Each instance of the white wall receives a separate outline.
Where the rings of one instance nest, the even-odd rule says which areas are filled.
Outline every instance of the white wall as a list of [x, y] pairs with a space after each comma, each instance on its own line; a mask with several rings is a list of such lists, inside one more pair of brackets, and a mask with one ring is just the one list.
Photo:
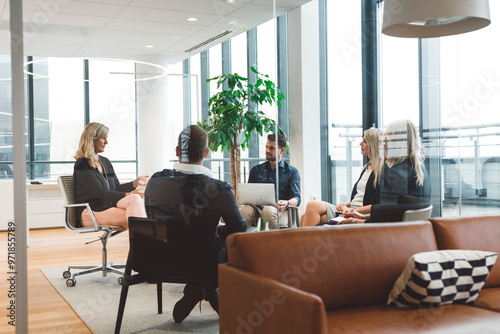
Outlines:
[[296, 167], [300, 171], [302, 196], [301, 213], [305, 210], [306, 204], [314, 195], [319, 199], [321, 192], [320, 138], [319, 131], [320, 127], [319, 80], [319, 34], [318, 11], [318, 0], [314, 0], [288, 13], [289, 35], [289, 101], [290, 125], [291, 165]]
[[[173, 150], [176, 146], [168, 141], [168, 128], [167, 124], [168, 120], [167, 116], [168, 112], [167, 108], [168, 78], [169, 77], [165, 76], [157, 79], [144, 81], [137, 81], [137, 102], [138, 160], [138, 167], [139, 175], [150, 175], [171, 165], [168, 161], [167, 150]], [[167, 63], [164, 57], [148, 57], [140, 60], [158, 64], [167, 67]], [[142, 67], [139, 63], [137, 66], [137, 72], [141, 73]]]

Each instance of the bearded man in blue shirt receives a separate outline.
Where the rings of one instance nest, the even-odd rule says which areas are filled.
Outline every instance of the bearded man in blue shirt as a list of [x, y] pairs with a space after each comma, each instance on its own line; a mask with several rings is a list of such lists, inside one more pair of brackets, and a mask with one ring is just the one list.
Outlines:
[[286, 138], [283, 134], [278, 134], [278, 142], [276, 146], [276, 134], [269, 134], [266, 144], [266, 162], [252, 168], [249, 175], [248, 183], [272, 183], [276, 186], [276, 166], [278, 166], [279, 172], [279, 198], [274, 206], [270, 205], [265, 206], [243, 205], [240, 209], [243, 217], [247, 222], [247, 227], [256, 226], [260, 217], [263, 225], [268, 224], [270, 229], [277, 229], [277, 212], [279, 212], [279, 223], [280, 227], [288, 226], [288, 217], [287, 210], [289, 206], [298, 206], [301, 200], [300, 181], [300, 176], [298, 170], [286, 162], [282, 160], [282, 156], [285, 151], [287, 144]]

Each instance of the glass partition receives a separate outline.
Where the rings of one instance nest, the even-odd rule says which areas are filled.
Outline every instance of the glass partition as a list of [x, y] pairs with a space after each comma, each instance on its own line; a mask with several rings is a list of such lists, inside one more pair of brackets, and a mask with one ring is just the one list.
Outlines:
[[329, 149], [331, 160], [331, 167], [332, 183], [331, 187], [333, 203], [349, 201], [353, 184], [357, 179], [361, 171], [363, 161], [359, 145], [362, 138], [362, 74], [361, 5], [361, 1], [345, 1], [341, 2], [342, 11], [338, 11], [338, 6], [333, 4], [337, 2], [328, 1], [327, 5], [328, 83], [328, 117], [330, 125], [329, 142]]
[[[500, 115], [497, 111], [500, 100], [500, 72], [497, 65], [500, 54], [500, 46], [496, 43], [490, 43], [484, 41], [494, 41], [500, 32], [500, 23], [493, 19], [489, 26], [480, 30], [465, 34], [440, 39], [441, 111], [441, 143], [443, 179], [443, 215], [448, 216], [462, 215], [466, 216], [500, 214]], [[500, 3], [490, 0], [490, 11], [493, 16], [500, 11]]]

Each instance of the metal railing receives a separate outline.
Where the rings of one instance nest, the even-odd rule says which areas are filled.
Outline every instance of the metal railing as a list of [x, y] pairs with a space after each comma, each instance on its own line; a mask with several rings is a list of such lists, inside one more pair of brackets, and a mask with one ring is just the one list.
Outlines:
[[[441, 173], [437, 178], [441, 183], [443, 191], [440, 198], [444, 204], [454, 204], [464, 201], [484, 206], [497, 205], [500, 201], [500, 130], [500, 123], [481, 126], [470, 126], [458, 128], [451, 128], [431, 129], [423, 131], [423, 141], [426, 158], [436, 158], [440, 160], [442, 168]], [[333, 183], [332, 190], [334, 201], [342, 201], [349, 195], [363, 163], [361, 155], [354, 152], [353, 139], [362, 139], [362, 129], [360, 125], [339, 125], [333, 124], [336, 133], [332, 136], [331, 154], [332, 158], [331, 170]], [[430, 177], [436, 179], [435, 175]]]

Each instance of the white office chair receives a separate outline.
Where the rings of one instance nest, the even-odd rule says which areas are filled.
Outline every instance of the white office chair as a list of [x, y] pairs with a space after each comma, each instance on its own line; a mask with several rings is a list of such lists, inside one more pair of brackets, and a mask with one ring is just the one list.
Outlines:
[[411, 210], [407, 210], [404, 212], [403, 219], [401, 220], [405, 221], [426, 220], [430, 218], [431, 216], [432, 211], [433, 207], [432, 205], [428, 205], [430, 206], [424, 208]]
[[[66, 202], [65, 206], [65, 226], [68, 231], [76, 233], [104, 232], [98, 239], [85, 243], [88, 244], [95, 241], [100, 240], [102, 244], [102, 265], [78, 265], [68, 266], [68, 270], [63, 272], [63, 277], [67, 279], [66, 284], [69, 288], [76, 284], [75, 276], [98, 272], [102, 272], [103, 277], [107, 276], [108, 271], [120, 275], [117, 282], [121, 284], [123, 280], [123, 271], [117, 270], [126, 266], [124, 265], [115, 265], [111, 262], [107, 263], [107, 242], [110, 237], [127, 230], [119, 226], [99, 226], [93, 212], [88, 203], [75, 203], [75, 189], [73, 175], [58, 176], [58, 183], [65, 197]], [[76, 207], [87, 207], [95, 226], [87, 227], [79, 227], [76, 212]], [[70, 269], [84, 269], [75, 273], [71, 276]]]

